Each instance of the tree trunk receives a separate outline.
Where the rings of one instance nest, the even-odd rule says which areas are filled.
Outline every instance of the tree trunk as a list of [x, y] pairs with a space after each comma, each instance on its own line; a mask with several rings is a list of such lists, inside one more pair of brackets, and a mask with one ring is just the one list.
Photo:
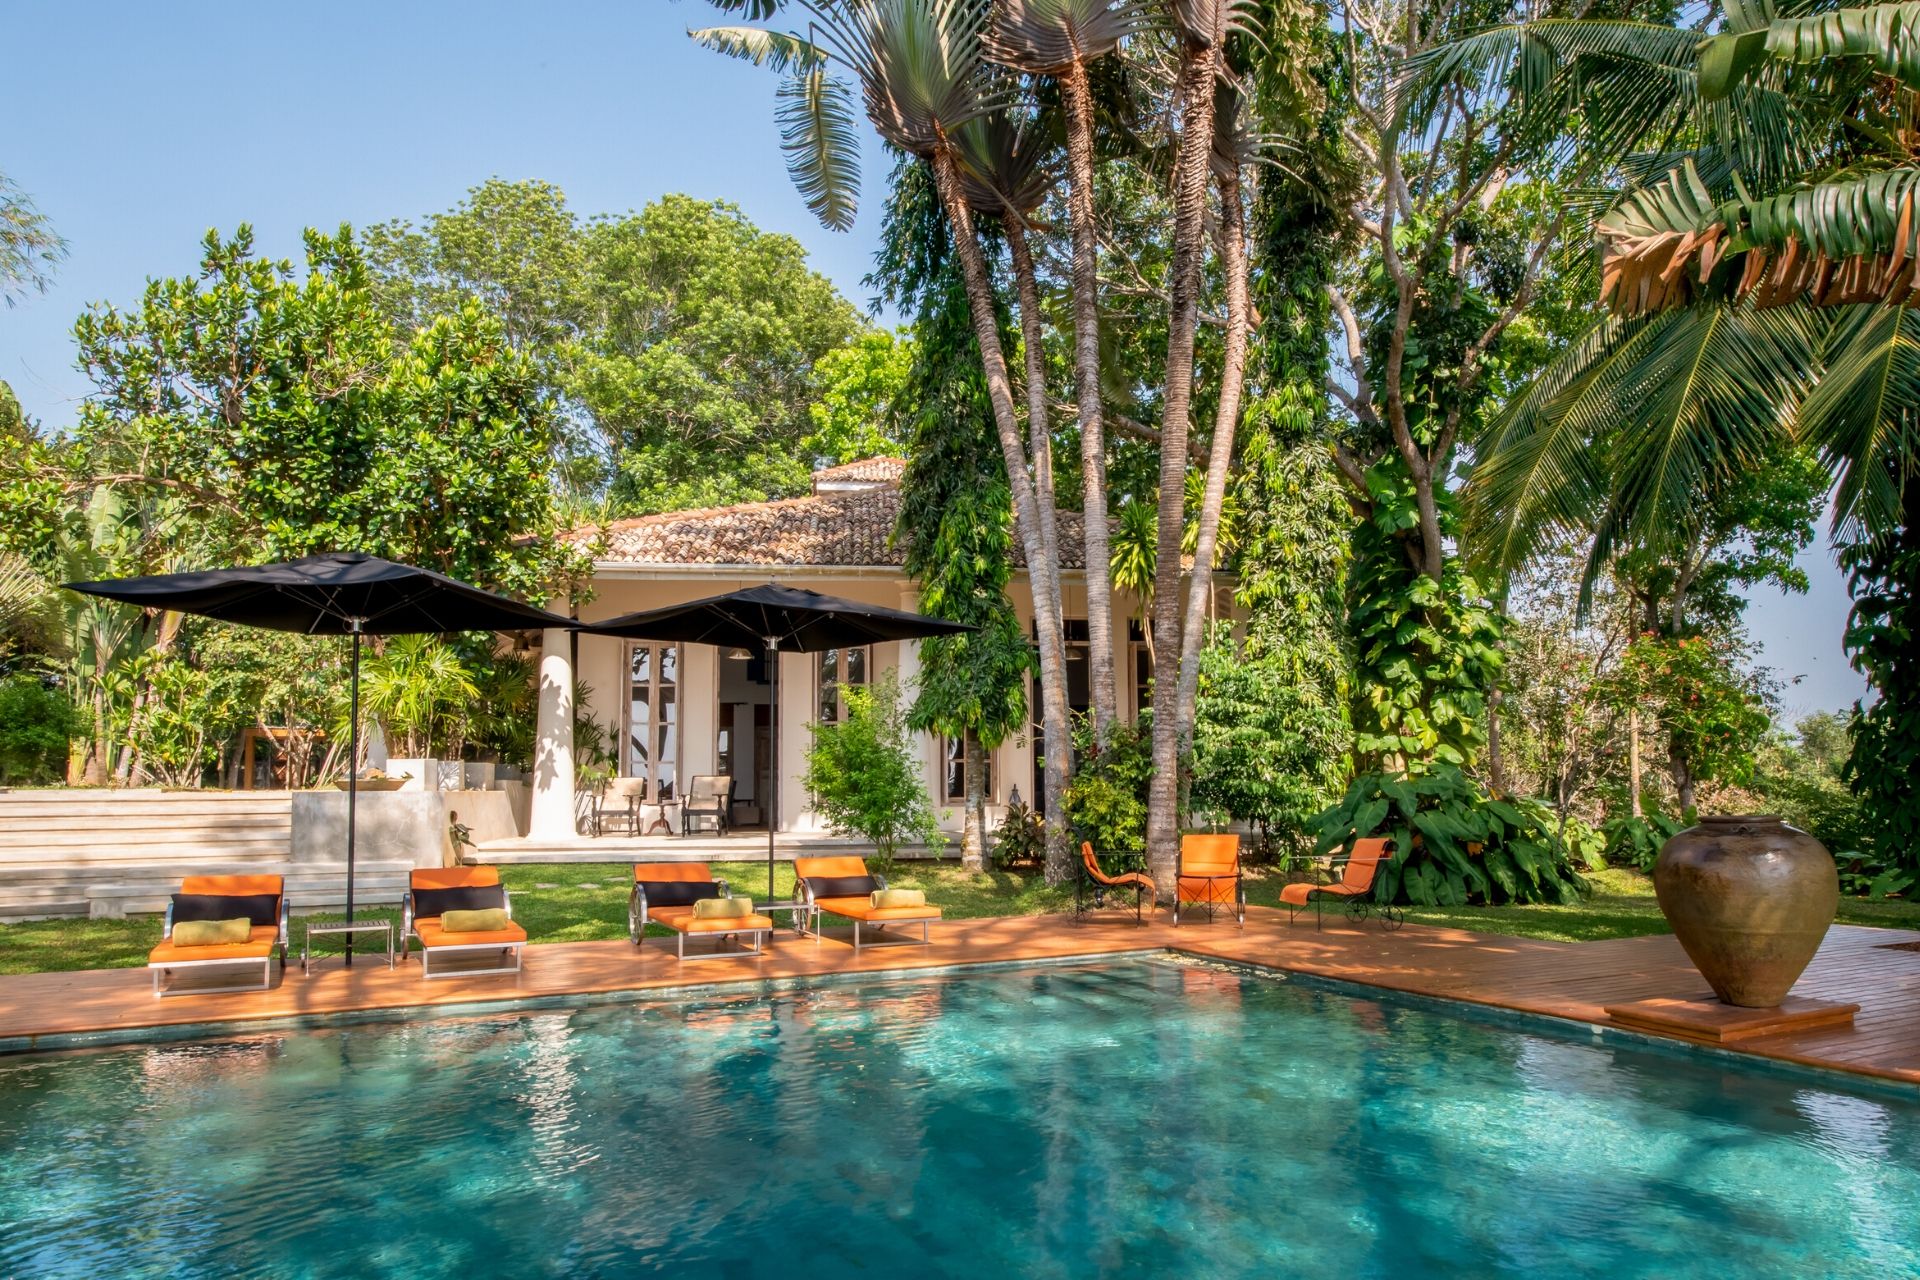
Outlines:
[[984, 845], [985, 821], [985, 754], [976, 734], [968, 731], [965, 742], [965, 807], [961, 847], [961, 866], [965, 872], [980, 873], [986, 869]]
[[1500, 727], [1500, 710], [1503, 700], [1503, 691], [1496, 687], [1489, 691], [1487, 698], [1487, 744], [1489, 788], [1494, 797], [1504, 796], [1506, 789]]
[[1239, 172], [1235, 169], [1219, 179], [1221, 206], [1220, 247], [1227, 308], [1227, 322], [1219, 399], [1198, 526], [1194, 562], [1182, 632], [1182, 649], [1176, 721], [1183, 728], [1192, 722], [1205, 629], [1212, 616], [1212, 572], [1243, 389], [1250, 324], [1246, 227]]
[[1199, 46], [1189, 43], [1183, 53], [1181, 74], [1182, 128], [1174, 184], [1175, 219], [1170, 284], [1168, 351], [1164, 391], [1153, 616], [1155, 658], [1152, 739], [1153, 776], [1149, 786], [1146, 840], [1150, 874], [1168, 902], [1177, 878], [1179, 817], [1181, 612], [1180, 581], [1185, 489], [1201, 267], [1205, 244], [1205, 226], [1218, 42]]
[[1106, 743], [1120, 709], [1114, 662], [1114, 633], [1102, 395], [1100, 381], [1098, 256], [1094, 203], [1093, 104], [1085, 65], [1076, 59], [1061, 78], [1067, 120], [1068, 206], [1072, 237], [1075, 380], [1083, 478], [1084, 543], [1090, 689], [1096, 742]]
[[1639, 713], [1637, 705], [1630, 705], [1628, 711], [1630, 803], [1632, 816], [1639, 817], [1643, 815], [1642, 800], [1642, 770]]
[[1010, 211], [1002, 220], [1006, 229], [1019, 303], [1025, 362], [1028, 405], [1028, 436], [1037, 505], [1040, 512], [1042, 538], [1052, 563], [1059, 565], [1057, 518], [1051, 459], [1051, 424], [1045, 377], [1045, 364], [1036, 275], [1024, 228], [1017, 214]]
[[1682, 817], [1691, 821], [1695, 804], [1695, 788], [1690, 759], [1677, 736], [1669, 736], [1669, 765]]
[[936, 187], [950, 223], [956, 250], [961, 260], [973, 322], [1015, 509], [1016, 525], [1027, 558], [1039, 652], [1045, 737], [1046, 877], [1049, 883], [1063, 883], [1071, 873], [1064, 799], [1071, 740], [1067, 718], [1067, 693], [1058, 566], [1042, 538], [1043, 523], [1016, 417], [1004, 351], [1001, 344], [989, 277], [950, 149], [943, 144], [931, 156]]

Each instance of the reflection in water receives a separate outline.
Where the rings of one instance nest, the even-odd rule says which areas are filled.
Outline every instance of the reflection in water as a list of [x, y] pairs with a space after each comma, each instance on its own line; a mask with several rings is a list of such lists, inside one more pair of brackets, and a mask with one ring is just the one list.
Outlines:
[[620, 1275], [641, 1273], [1094, 1276], [1882, 1276], [1920, 1273], [1920, 1109], [1902, 1102], [1831, 1092], [1718, 1063], [1518, 1033], [1431, 1011], [1199, 966], [1141, 960], [824, 986], [775, 994], [371, 1026], [0, 1062], [0, 1275]]

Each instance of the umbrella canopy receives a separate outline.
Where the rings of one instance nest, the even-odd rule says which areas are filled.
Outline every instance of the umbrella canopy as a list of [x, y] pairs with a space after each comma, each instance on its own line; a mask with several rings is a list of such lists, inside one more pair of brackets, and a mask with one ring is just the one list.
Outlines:
[[764, 649], [769, 657], [773, 788], [768, 827], [768, 895], [773, 893], [779, 786], [779, 740], [778, 651], [811, 652], [967, 632], [973, 627], [906, 611], [865, 604], [804, 589], [769, 583], [683, 604], [628, 614], [600, 622], [575, 624], [578, 631], [634, 639], [710, 644], [725, 648]]
[[[354, 913], [355, 824], [359, 751], [359, 677], [362, 635], [569, 628], [573, 621], [436, 573], [363, 553], [325, 553], [274, 564], [64, 584], [69, 590], [143, 607], [189, 613], [243, 625], [316, 635], [352, 635], [346, 915], [350, 923]], [[352, 962], [352, 934], [346, 935], [346, 960]]]
[[755, 649], [772, 645], [783, 651], [811, 652], [970, 631], [969, 626], [896, 609], [860, 603], [800, 588], [767, 584], [674, 606], [633, 613], [600, 622], [575, 625], [583, 632], [629, 638], [686, 642]]
[[68, 589], [133, 605], [184, 612], [249, 626], [310, 634], [397, 634], [568, 628], [573, 621], [472, 586], [436, 572], [359, 553], [324, 553], [282, 563], [66, 584]]

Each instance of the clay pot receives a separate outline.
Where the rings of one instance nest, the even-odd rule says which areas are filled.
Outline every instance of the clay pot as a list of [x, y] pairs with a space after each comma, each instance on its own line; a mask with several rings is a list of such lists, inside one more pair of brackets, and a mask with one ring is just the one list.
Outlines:
[[1768, 1008], [1779, 1006], [1814, 956], [1833, 919], [1838, 901], [1837, 871], [1831, 855], [1819, 841], [1772, 815], [1709, 817], [1667, 840], [1653, 870], [1658, 903], [1686, 952], [1722, 1001], [1739, 1007]]

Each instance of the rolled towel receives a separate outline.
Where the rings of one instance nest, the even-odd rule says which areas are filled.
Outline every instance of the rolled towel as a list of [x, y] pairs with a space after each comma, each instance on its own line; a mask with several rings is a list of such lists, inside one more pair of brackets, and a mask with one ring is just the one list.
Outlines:
[[926, 907], [926, 899], [924, 891], [915, 889], [880, 889], [872, 892], [870, 898], [874, 908]]
[[181, 921], [174, 925], [171, 936], [172, 943], [177, 946], [188, 947], [241, 944], [250, 941], [252, 925], [248, 917], [222, 920]]
[[707, 898], [696, 900], [693, 905], [693, 917], [699, 919], [741, 918], [752, 914], [752, 903], [749, 897], [726, 897], [722, 898]]
[[504, 908], [486, 908], [488, 909], [454, 910], [445, 911], [440, 918], [441, 930], [447, 933], [476, 933], [502, 931], [509, 927], [510, 918]]

